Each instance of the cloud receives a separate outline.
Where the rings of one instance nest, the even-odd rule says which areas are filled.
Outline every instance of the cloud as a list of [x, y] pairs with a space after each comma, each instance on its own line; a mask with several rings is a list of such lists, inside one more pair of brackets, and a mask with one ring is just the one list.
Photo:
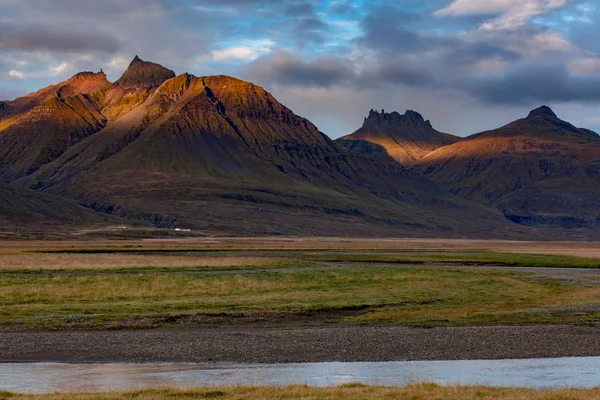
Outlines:
[[242, 74], [251, 80], [268, 85], [276, 85], [330, 87], [336, 85], [342, 85], [359, 89], [371, 89], [375, 86], [389, 86], [389, 84], [402, 84], [410, 86], [426, 86], [435, 84], [435, 78], [425, 70], [402, 59], [393, 59], [385, 60], [379, 64], [372, 64], [368, 69], [361, 69], [357, 62], [343, 57], [324, 57], [306, 60], [287, 52], [280, 51], [273, 54], [260, 58], [246, 68]]
[[437, 81], [435, 77], [427, 69], [419, 68], [415, 65], [411, 65], [403, 59], [396, 60], [392, 59], [384, 62], [376, 67], [362, 71], [360, 78], [366, 86], [380, 85], [399, 84], [410, 86], [417, 86], [422, 87], [435, 85]]
[[486, 1], [476, 0], [453, 0], [448, 5], [437, 11], [438, 14], [445, 15], [486, 14], [504, 14], [513, 13], [518, 11], [532, 13], [540, 13], [550, 9], [563, 7], [569, 0], [490, 0]]
[[211, 56], [212, 60], [219, 61], [229, 60], [236, 59], [254, 59], [258, 56], [256, 50], [251, 48], [247, 46], [241, 46], [237, 47], [233, 47], [225, 49], [212, 51]]
[[534, 104], [546, 102], [600, 102], [600, 75], [579, 76], [570, 74], [566, 66], [559, 63], [552, 63], [532, 62], [515, 68], [500, 76], [476, 78], [467, 82], [466, 87], [469, 92], [486, 102], [494, 104]]
[[583, 58], [575, 59], [568, 61], [567, 66], [570, 73], [577, 75], [588, 75], [600, 73], [600, 57], [595, 57], [591, 58]]
[[313, 16], [315, 12], [312, 4], [306, 1], [298, 1], [286, 6], [284, 10], [285, 14], [289, 15], [302, 17], [303, 16]]
[[11, 78], [18, 79], [23, 79], [25, 78], [25, 74], [21, 71], [15, 70], [11, 70], [8, 72], [8, 76]]
[[44, 25], [29, 25], [25, 26], [7, 22], [0, 22], [0, 49], [22, 50], [29, 51], [45, 50], [68, 51], [97, 51], [95, 50], [110, 52], [115, 51], [119, 48], [120, 44], [119, 40], [113, 36], [102, 31], [93, 29], [80, 27], [71, 27], [67, 28]]
[[419, 22], [423, 19], [423, 15], [405, 12], [390, 6], [377, 7], [362, 19], [361, 23], [363, 35], [357, 39], [358, 45], [381, 51], [399, 52], [426, 52], [434, 48], [449, 46], [455, 45], [458, 41], [455, 37], [446, 35], [441, 35], [433, 31], [429, 32], [420, 32], [409, 28], [409, 24], [415, 22]]
[[532, 18], [566, 6], [570, 0], [488, 0], [484, 1], [478, 0], [453, 0], [451, 3], [436, 12], [438, 16], [486, 15], [497, 15], [489, 19], [479, 27], [483, 30], [510, 30], [524, 25], [532, 19]]
[[[122, 66], [129, 63], [136, 53], [144, 59], [155, 61], [180, 71], [187, 70], [194, 65], [199, 54], [208, 54], [207, 48], [216, 34], [203, 25], [195, 29], [190, 29], [179, 23], [185, 13], [182, 2], [170, 2], [158, 0], [103, 1], [99, 2], [72, 0], [53, 1], [49, 0], [20, 0], [0, 3], [0, 54], [11, 69], [22, 70], [27, 77], [47, 77], [46, 85], [66, 78], [76, 72], [83, 70], [98, 70], [102, 67], [109, 75], [109, 79], [116, 80], [123, 71]], [[29, 91], [38, 89], [31, 81]], [[25, 67], [20, 67], [18, 63], [24, 63]]]
[[257, 58], [261, 55], [270, 52], [270, 48], [268, 47], [237, 46], [223, 49], [215, 50], [211, 52], [211, 60], [216, 61], [247, 60], [253, 60]]
[[324, 87], [342, 83], [348, 80], [354, 79], [356, 76], [352, 66], [347, 60], [336, 58], [319, 58], [306, 62], [291, 53], [280, 51], [271, 55], [260, 58], [250, 65], [243, 71], [243, 75], [247, 76], [254, 80], [261, 82], [265, 82], [295, 86], [322, 86]]

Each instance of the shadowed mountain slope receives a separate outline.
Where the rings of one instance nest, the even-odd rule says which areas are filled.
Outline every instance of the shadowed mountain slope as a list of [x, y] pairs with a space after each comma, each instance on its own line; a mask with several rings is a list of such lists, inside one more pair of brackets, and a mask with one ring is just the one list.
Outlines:
[[136, 58], [122, 78], [108, 88], [94, 95], [94, 104], [107, 121], [97, 132], [73, 144], [59, 156], [16, 182], [32, 188], [79, 201], [96, 210], [124, 217], [150, 221], [160, 227], [189, 227], [207, 233], [244, 234], [283, 234], [451, 236], [502, 236], [510, 233], [511, 224], [497, 212], [453, 196], [430, 181], [396, 164], [382, 163], [338, 146], [307, 120], [296, 115], [261, 87], [226, 76], [197, 77], [187, 74], [169, 78], [172, 72], [154, 64], [144, 62]]
[[68, 199], [56, 197], [51, 195], [4, 183], [0, 183], [0, 236], [9, 235], [8, 237], [25, 235], [29, 236], [34, 235], [46, 236], [49, 234], [53, 236], [69, 235], [82, 229], [99, 228], [112, 225], [123, 224], [125, 220], [97, 212], [81, 206], [76, 202]]
[[595, 228], [600, 226], [600, 178], [600, 137], [592, 131], [578, 128], [558, 118], [550, 108], [544, 106], [531, 112], [528, 116], [495, 130], [479, 133], [452, 145], [438, 149], [416, 163], [416, 169], [459, 196], [493, 206], [503, 211], [509, 220], [526, 225], [548, 225], [568, 228], [579, 227]]
[[461, 138], [440, 132], [434, 129], [429, 121], [425, 121], [421, 114], [409, 110], [403, 116], [397, 112], [388, 113], [371, 110], [362, 127], [352, 134], [337, 139], [338, 143], [352, 150], [384, 160], [393, 160], [405, 165], [421, 159], [431, 152], [441, 147], [457, 142]]

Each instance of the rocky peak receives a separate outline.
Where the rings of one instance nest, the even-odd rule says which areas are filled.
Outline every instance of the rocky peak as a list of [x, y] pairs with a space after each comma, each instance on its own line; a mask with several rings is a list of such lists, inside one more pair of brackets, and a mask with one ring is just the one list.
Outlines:
[[558, 128], [573, 133], [579, 133], [579, 129], [568, 122], [561, 120], [553, 111], [550, 107], [544, 105], [536, 109], [532, 110], [524, 121], [529, 126], [546, 127], [543, 129], [548, 129], [553, 130]]
[[99, 72], [84, 71], [76, 74], [70, 79], [73, 80], [105, 80], [107, 79], [106, 75], [103, 71]]
[[531, 111], [527, 117], [510, 123], [503, 128], [485, 133], [486, 136], [493, 135], [530, 136], [537, 136], [542, 135], [547, 138], [550, 135], [561, 140], [570, 139], [592, 138], [597, 139], [598, 135], [594, 132], [585, 129], [581, 129], [566, 121], [562, 120], [547, 106], [542, 106]]
[[115, 84], [127, 88], [133, 88], [137, 87], [147, 89], [155, 88], [159, 86], [168, 79], [175, 77], [175, 73], [171, 70], [164, 67], [162, 65], [150, 62], [144, 61], [136, 55], [130, 64], [128, 68], [121, 77]]
[[528, 116], [527, 119], [532, 119], [540, 117], [547, 118], [557, 118], [557, 116], [550, 107], [544, 105], [538, 108], [531, 111]]
[[421, 126], [431, 127], [430, 121], [425, 121], [421, 114], [412, 110], [407, 110], [405, 114], [401, 114], [397, 112], [387, 113], [383, 110], [379, 112], [375, 110], [371, 110], [368, 117], [365, 118], [363, 126], [396, 126], [394, 127], [408, 126], [423, 127]]
[[105, 72], [95, 72], [85, 71], [76, 74], [66, 81], [56, 86], [56, 95], [58, 98], [65, 99], [69, 97], [81, 94], [87, 94], [102, 90], [110, 86], [110, 82], [108, 81]]
[[422, 115], [419, 113], [415, 111], [411, 110], [407, 110], [404, 115], [404, 117], [415, 124], [418, 124], [429, 123], [429, 121], [425, 121]]

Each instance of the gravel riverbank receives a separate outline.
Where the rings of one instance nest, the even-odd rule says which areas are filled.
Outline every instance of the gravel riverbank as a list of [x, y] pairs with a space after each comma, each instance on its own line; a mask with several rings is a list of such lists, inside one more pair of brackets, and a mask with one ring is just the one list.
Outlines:
[[600, 328], [588, 326], [533, 326], [436, 328], [429, 329], [396, 327], [346, 326], [278, 328], [268, 327], [225, 327], [176, 330], [35, 332], [16, 332], [0, 331], [0, 362], [35, 361], [92, 362], [220, 362], [275, 363], [335, 361], [381, 361], [527, 358], [577, 356], [600, 356]]

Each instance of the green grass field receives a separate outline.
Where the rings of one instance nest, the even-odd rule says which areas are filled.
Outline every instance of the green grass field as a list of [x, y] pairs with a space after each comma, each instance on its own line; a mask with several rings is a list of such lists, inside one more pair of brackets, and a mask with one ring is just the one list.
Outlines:
[[[343, 323], [364, 324], [390, 324], [420, 327], [527, 324], [594, 324], [600, 321], [600, 308], [589, 307], [600, 299], [600, 276], [593, 269], [600, 267], [599, 259], [544, 255], [526, 255], [480, 251], [451, 251], [295, 250], [255, 250], [139, 249], [123, 246], [95, 248], [84, 248], [51, 250], [29, 249], [4, 259], [0, 272], [0, 326], [39, 329], [126, 329], [242, 323], [307, 324]], [[572, 274], [555, 274], [547, 268], [584, 268], [589, 270], [574, 269]], [[535, 268], [526, 271], [487, 266]]]
[[241, 387], [205, 388], [181, 390], [173, 389], [155, 389], [115, 393], [82, 394], [84, 393], [68, 394], [20, 395], [0, 392], [0, 400], [132, 400], [155, 400], [212, 399], [235, 400], [249, 399], [256, 400], [343, 400], [399, 399], [406, 400], [464, 400], [468, 399], [491, 400], [584, 400], [600, 398], [600, 389], [567, 389], [543, 390], [508, 388], [493, 388], [480, 386], [466, 387], [444, 387], [432, 384], [418, 384], [394, 388], [388, 387], [365, 386], [354, 384], [328, 388], [312, 388], [304, 386], [294, 386], [285, 388], [267, 387]]

